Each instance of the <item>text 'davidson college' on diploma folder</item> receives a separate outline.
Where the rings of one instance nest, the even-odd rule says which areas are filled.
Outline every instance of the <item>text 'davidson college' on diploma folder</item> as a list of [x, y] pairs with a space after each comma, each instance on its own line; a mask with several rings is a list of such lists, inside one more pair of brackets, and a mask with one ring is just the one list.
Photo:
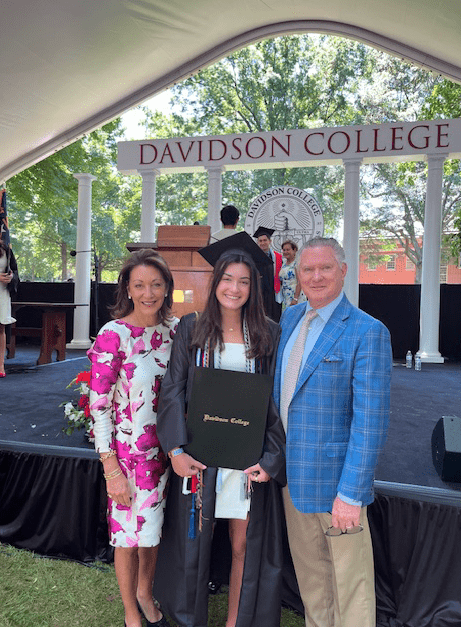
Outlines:
[[273, 383], [273, 376], [201, 367], [196, 367], [187, 415], [187, 427], [189, 442], [185, 449], [190, 455], [207, 466], [238, 469], [242, 470], [258, 462], [262, 455], [268, 407]]

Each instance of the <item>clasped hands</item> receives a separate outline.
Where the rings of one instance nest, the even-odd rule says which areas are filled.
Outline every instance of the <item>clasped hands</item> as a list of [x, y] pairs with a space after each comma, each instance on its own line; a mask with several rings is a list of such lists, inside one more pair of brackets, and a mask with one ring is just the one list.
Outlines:
[[[174, 472], [181, 477], [187, 477], [197, 475], [201, 470], [205, 470], [207, 467], [185, 452], [171, 458], [171, 462]], [[244, 470], [245, 474], [249, 476], [250, 480], [259, 483], [270, 481], [270, 477], [266, 471], [258, 463]]]

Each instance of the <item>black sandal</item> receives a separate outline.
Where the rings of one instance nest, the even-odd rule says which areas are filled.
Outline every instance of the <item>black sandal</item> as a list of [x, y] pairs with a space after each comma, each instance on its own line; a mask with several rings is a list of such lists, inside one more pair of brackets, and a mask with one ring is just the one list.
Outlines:
[[165, 618], [165, 616], [162, 616], [162, 618], [155, 622], [150, 622], [145, 615], [143, 610], [138, 600], [137, 601], [138, 609], [141, 615], [145, 620], [146, 622], [146, 627], [169, 627], [169, 624]]

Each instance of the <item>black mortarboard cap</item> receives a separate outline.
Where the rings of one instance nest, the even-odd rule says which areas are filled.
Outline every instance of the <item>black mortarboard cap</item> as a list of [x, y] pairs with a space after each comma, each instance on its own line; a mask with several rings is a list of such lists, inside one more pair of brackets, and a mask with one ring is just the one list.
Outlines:
[[251, 257], [258, 268], [273, 263], [271, 259], [265, 254], [255, 242], [246, 232], [243, 231], [218, 241], [208, 246], [197, 250], [200, 254], [208, 263], [214, 267], [222, 255], [227, 252], [234, 251], [242, 251]]
[[270, 239], [275, 231], [275, 229], [271, 229], [260, 225], [253, 235], [254, 238], [257, 238], [261, 236], [266, 235]]

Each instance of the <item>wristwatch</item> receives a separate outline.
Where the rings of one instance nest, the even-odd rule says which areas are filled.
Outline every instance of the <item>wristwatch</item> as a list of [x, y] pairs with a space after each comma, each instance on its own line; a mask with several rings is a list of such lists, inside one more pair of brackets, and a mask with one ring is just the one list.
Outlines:
[[168, 455], [170, 459], [184, 453], [184, 452], [183, 448], [179, 447], [176, 448], [171, 450], [168, 454]]

